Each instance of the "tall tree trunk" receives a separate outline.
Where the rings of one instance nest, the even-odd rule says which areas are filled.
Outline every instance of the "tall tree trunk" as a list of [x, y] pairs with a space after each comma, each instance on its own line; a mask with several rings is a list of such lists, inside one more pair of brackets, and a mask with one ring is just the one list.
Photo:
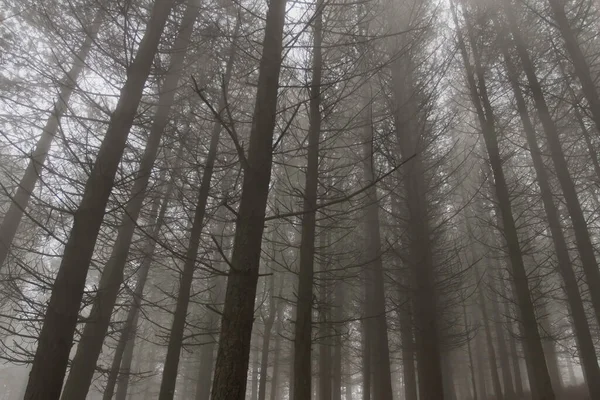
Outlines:
[[[477, 389], [475, 369], [471, 345], [471, 338], [467, 342], [467, 355], [468, 353], [469, 366], [471, 381], [472, 400], [478, 400], [478, 393]], [[462, 304], [463, 315], [463, 319], [465, 326], [465, 328], [468, 332], [468, 326], [469, 328], [467, 313], [467, 308], [463, 299]], [[408, 398], [405, 400], [409, 400]]]
[[515, 398], [515, 391], [513, 383], [512, 370], [510, 366], [509, 355], [505, 335], [504, 325], [502, 319], [502, 312], [500, 311], [499, 302], [494, 281], [494, 277], [490, 277], [489, 281], [491, 296], [491, 301], [493, 317], [495, 321], [495, 325], [496, 339], [501, 370], [502, 374], [502, 380], [504, 391], [504, 398], [509, 400]]
[[314, 22], [312, 76], [310, 91], [310, 122], [308, 136], [308, 156], [302, 220], [299, 271], [298, 296], [297, 301], [294, 348], [294, 400], [310, 400], [312, 392], [312, 374], [311, 370], [312, 364], [311, 350], [312, 340], [313, 286], [314, 275], [315, 237], [319, 158], [319, 148], [321, 125], [321, 114], [320, 109], [321, 99], [322, 49], [322, 13], [324, 4], [322, 0], [317, 0]]
[[[481, 286], [478, 289], [479, 308], [481, 319], [483, 324], [488, 358], [492, 380], [492, 385], [494, 392], [494, 398], [497, 400], [504, 399], [499, 376], [498, 373], [498, 366], [496, 356], [496, 352], [494, 348], [492, 335], [491, 334], [490, 321], [487, 310], [485, 298]], [[474, 267], [475, 275], [475, 282], [481, 282], [481, 277], [476, 266]]]
[[345, 288], [342, 282], [337, 281], [333, 284], [335, 285], [334, 296], [334, 315], [333, 319], [336, 327], [332, 333], [334, 336], [333, 341], [332, 374], [332, 400], [341, 400], [342, 396], [342, 334], [339, 328], [340, 324], [344, 317]]
[[[166, 358], [163, 371], [159, 396], [159, 400], [172, 400], [174, 396], [179, 362], [191, 290], [196, 261], [198, 254], [206, 207], [210, 190], [210, 186], [217, 154], [221, 131], [223, 127], [220, 121], [215, 121], [212, 130], [208, 153], [205, 162], [200, 188], [198, 193], [190, 237], [183, 267], [180, 278], [178, 295], [172, 324], [170, 332]], [[220, 115], [226, 106], [227, 91], [233, 70], [237, 44], [235, 39], [238, 35], [240, 26], [240, 18], [237, 19], [234, 35], [234, 39], [231, 45], [222, 88], [223, 92], [218, 105], [217, 111]]]
[[62, 399], [67, 400], [85, 399], [94, 374], [97, 360], [102, 350], [103, 341], [109, 326], [112, 313], [124, 276], [124, 271], [138, 217], [146, 197], [146, 190], [157, 155], [164, 130], [168, 122], [169, 115], [183, 70], [183, 63], [194, 23], [199, 13], [199, 0], [189, 0], [179, 33], [173, 47], [173, 53], [162, 90], [146, 146], [121, 223], [111, 255], [102, 273], [97, 293], [79, 343], [63, 392]]
[[487, 400], [488, 396], [486, 376], [486, 365], [484, 356], [484, 351], [482, 341], [482, 337], [480, 333], [477, 333], [475, 339], [475, 343], [477, 367], [477, 379], [479, 383], [479, 398], [482, 400]]
[[[488, 98], [484, 75], [484, 71], [476, 48], [472, 48], [475, 64], [475, 72], [471, 67], [467, 50], [458, 28], [459, 38], [459, 45], [465, 67], [473, 104], [476, 109], [494, 178], [495, 190], [502, 221], [504, 235], [508, 249], [516, 295], [524, 331], [525, 344], [531, 363], [535, 366], [533, 375], [534, 383], [539, 390], [539, 400], [555, 400], [555, 395], [552, 388], [539, 333], [533, 304], [528, 284], [528, 279], [524, 264], [515, 222], [512, 212], [512, 208], [509, 191], [503, 171], [492, 108]], [[454, 19], [457, 27], [459, 26], [455, 11], [452, 7]], [[475, 80], [474, 71], [479, 83], [479, 87]]]
[[[511, 4], [505, 3], [505, 12], [512, 37], [523, 68], [525, 72], [533, 98], [546, 138], [558, 180], [560, 184], [573, 227], [577, 246], [588, 286], [594, 288], [600, 287], [600, 272], [586, 222], [568, 166], [559, 137], [557, 127], [553, 121], [532, 61], [524, 40], [521, 35]], [[600, 290], [590, 290], [590, 295], [598, 323], [600, 323]]]
[[260, 63], [255, 107], [247, 160], [243, 161], [245, 166], [240, 207], [237, 216], [235, 238], [222, 319], [222, 323], [211, 398], [215, 400], [243, 400], [245, 396], [252, 327], [263, 234], [273, 152], [273, 138], [282, 55], [283, 30], [285, 19], [286, 0], [271, 0], [267, 14], [262, 56]]
[[[159, 211], [160, 198], [155, 200], [153, 207], [150, 213], [151, 219], [154, 223], [143, 251], [143, 258], [137, 273], [136, 285], [134, 290], [132, 302], [130, 307], [116, 347], [115, 352], [103, 396], [103, 400], [111, 400], [114, 393], [115, 386], [120, 375], [128, 379], [131, 363], [131, 356], [123, 364], [124, 356], [128, 343], [134, 342], [137, 329], [138, 318], [144, 289], [150, 268], [152, 263], [158, 235], [164, 223], [164, 217], [168, 208], [174, 185], [174, 180], [172, 176], [163, 195], [162, 204]], [[176, 160], [178, 160], [185, 146], [181, 143]], [[164, 181], [161, 176], [160, 182]]]
[[39, 338], [26, 393], [26, 400], [43, 399], [48, 400], [59, 399], [74, 335], [87, 274], [114, 180], [125, 146], [160, 39], [174, 1], [170, 0], [156, 0], [143, 38], [136, 56], [128, 71], [127, 79], [103, 140], [95, 163], [85, 187], [81, 203], [74, 215], [73, 226], [64, 250], [62, 261], [55, 281]]
[[[411, 296], [407, 293], [408, 289], [399, 287], [401, 303], [403, 307], [400, 311], [400, 326], [402, 367], [404, 390], [404, 400], [418, 400], [414, 353], [413, 326], [411, 315], [412, 303]], [[408, 280], [405, 280], [404, 286], [408, 287]]]
[[[214, 361], [216, 342], [212, 341], [202, 346], [200, 356], [200, 363], [195, 395], [195, 400], [209, 400], [210, 394], [212, 376]], [[218, 325], [218, 321], [215, 315], [209, 325], [209, 326], [216, 329]]]
[[377, 195], [373, 145], [374, 135], [371, 85], [367, 81], [363, 90], [363, 100], [366, 104], [363, 108], [363, 170], [365, 184], [369, 186], [366, 191], [366, 209], [365, 213], [366, 235], [366, 253], [367, 264], [365, 271], [365, 303], [368, 321], [366, 327], [367, 338], [370, 342], [369, 347], [371, 367], [372, 391], [373, 397], [378, 400], [392, 400], [393, 396], [391, 377], [386, 308], [385, 299], [384, 269], [381, 257], [381, 239], [379, 217], [379, 200]]
[[543, 344], [553, 388], [559, 394], [562, 390], [562, 380], [557, 355], [556, 346], [554, 339], [551, 335], [550, 321], [548, 319], [548, 312], [544, 303], [542, 302], [539, 307], [540, 316], [540, 325], [542, 329], [548, 337], [545, 337]]
[[259, 383], [258, 400], [265, 400], [266, 396], [266, 390], [268, 374], [268, 363], [269, 359], [271, 335], [277, 311], [277, 306], [275, 298], [275, 284], [274, 275], [271, 275], [270, 282], [270, 291], [269, 314], [264, 323], [264, 328], [262, 345], [262, 349], [260, 369], [261, 373]]
[[[330, 343], [331, 339], [330, 310], [328, 277], [327, 275], [328, 263], [327, 258], [321, 252], [321, 259], [323, 259], [320, 272], [322, 281], [321, 285], [319, 318], [320, 322], [320, 329], [321, 337], [319, 347], [319, 381], [318, 400], [331, 400], [332, 394], [332, 371], [331, 348]], [[329, 244], [327, 238], [330, 233], [320, 232], [320, 251], [322, 252], [326, 250]]]
[[257, 345], [252, 352], [252, 370], [251, 387], [251, 391], [250, 400], [257, 400], [258, 396], [259, 369], [260, 365], [260, 361], [259, 356], [260, 350]]
[[272, 374], [270, 400], [280, 400], [279, 392], [280, 386], [279, 382], [281, 371], [280, 373], [281, 343], [281, 338], [283, 325], [284, 309], [284, 302], [281, 300], [279, 300], [277, 310], [277, 324], [274, 349], [273, 376]]
[[32, 153], [28, 164], [15, 192], [12, 197], [10, 206], [5, 215], [0, 226], [0, 270], [4, 264], [24, 213], [28, 206], [31, 195], [39, 178], [49, 151], [58, 130], [61, 117], [68, 108], [68, 104], [76, 86], [79, 78], [85, 66], [87, 58], [95, 41], [105, 16], [105, 11], [102, 7], [96, 14], [89, 31], [85, 32], [86, 37], [79, 50], [74, 57], [72, 66], [62, 79], [60, 92], [54, 103], [52, 111], [44, 126], [42, 133]]
[[[118, 382], [119, 386], [116, 397], [117, 400], [124, 400], [127, 390], [129, 379], [134, 347], [140, 308], [144, 290], [154, 255], [159, 233], [164, 223], [165, 217], [174, 188], [175, 184], [175, 176], [172, 176], [165, 191], [163, 198], [163, 202], [156, 218], [156, 222], [150, 233], [143, 252], [143, 258], [137, 274], [136, 284], [133, 295], [132, 304], [128, 312], [123, 330], [121, 331], [103, 397], [103, 400], [108, 400], [112, 399], [116, 383]], [[175, 160], [175, 170], [178, 171], [178, 166], [185, 148], [185, 136], [181, 141]]]
[[372, 342], [369, 338], [367, 324], [370, 322], [363, 319], [361, 322], [361, 334], [362, 356], [362, 388], [363, 400], [371, 400], [372, 390], [372, 361], [371, 363], [372, 353], [371, 344]]

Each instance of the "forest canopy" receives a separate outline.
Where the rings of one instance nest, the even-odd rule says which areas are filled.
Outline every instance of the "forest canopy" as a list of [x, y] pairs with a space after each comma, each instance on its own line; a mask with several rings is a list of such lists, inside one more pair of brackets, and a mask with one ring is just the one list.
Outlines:
[[589, 0], [0, 0], [0, 400], [314, 400], [600, 400], [600, 267], [600, 35], [600, 2]]

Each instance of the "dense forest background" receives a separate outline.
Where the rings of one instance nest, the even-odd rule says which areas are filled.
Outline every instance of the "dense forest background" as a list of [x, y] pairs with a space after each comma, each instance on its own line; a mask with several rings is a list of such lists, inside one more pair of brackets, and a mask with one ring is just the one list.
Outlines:
[[591, 0], [0, 0], [0, 400], [158, 399], [231, 400], [600, 400], [600, 272], [598, 261], [600, 246], [600, 2]]

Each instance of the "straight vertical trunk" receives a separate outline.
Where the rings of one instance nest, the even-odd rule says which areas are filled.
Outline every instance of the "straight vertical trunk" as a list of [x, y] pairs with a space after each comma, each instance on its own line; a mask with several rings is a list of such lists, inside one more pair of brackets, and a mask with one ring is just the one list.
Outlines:
[[[332, 400], [341, 400], [342, 386], [342, 336], [339, 328], [334, 330], [333, 335], [333, 361], [332, 374]], [[339, 327], [344, 317], [344, 298], [345, 300], [344, 286], [340, 281], [335, 282], [334, 301], [334, 320], [336, 324], [335, 326]]]
[[[216, 342], [212, 341], [211, 342], [202, 346], [200, 356], [200, 363], [195, 395], [195, 400], [209, 400], [210, 394], [212, 376], [214, 361]], [[210, 324], [210, 326], [216, 328], [217, 324], [217, 318], [214, 318], [214, 324]]]
[[211, 398], [215, 400], [244, 400], [246, 389], [248, 364], [256, 293], [261, 252], [261, 248], [273, 153], [273, 137], [277, 104], [277, 96], [282, 57], [282, 45], [286, 6], [286, 0], [271, 0], [267, 14], [262, 56], [260, 61], [256, 100], [247, 158], [245, 166], [240, 206], [237, 216], [235, 236], [222, 319], [222, 323]]
[[[479, 309], [484, 329], [488, 359], [490, 366], [490, 371], [492, 379], [492, 385], [494, 392], [494, 396], [496, 400], [504, 399], [498, 371], [498, 366], [496, 356], [496, 352], [494, 348], [492, 334], [491, 336], [490, 320], [487, 311], [485, 297], [480, 286], [478, 289]], [[477, 270], [474, 266], [476, 282], [481, 282], [481, 277]]]
[[[459, 45], [466, 71], [473, 104], [476, 109], [494, 178], [495, 190], [506, 242], [512, 269], [512, 274], [524, 332], [525, 343], [531, 363], [535, 366], [532, 377], [539, 392], [537, 400], [555, 400], [555, 395], [552, 388], [539, 333], [533, 304], [528, 284], [528, 279], [524, 264], [515, 222], [512, 212], [510, 196], [503, 170], [492, 108], [486, 90], [484, 72], [476, 47], [472, 47], [475, 64], [475, 72], [471, 67], [466, 47], [458, 29], [459, 35]], [[454, 7], [452, 8], [454, 20], [457, 27], [459, 26]], [[475, 80], [474, 71], [479, 83], [479, 87]]]
[[258, 396], [259, 367], [260, 365], [259, 354], [260, 352], [258, 346], [256, 346], [253, 351], [253, 356], [252, 354], [253, 362], [252, 370], [251, 387], [251, 393], [250, 400], [257, 400]]
[[174, 2], [173, 0], [155, 0], [147, 28], [134, 61], [128, 70], [127, 78], [115, 110], [111, 116], [110, 123], [89, 178], [86, 184], [81, 202], [74, 216], [74, 222], [66, 245], [47, 309], [31, 371], [25, 398], [29, 400], [45, 399], [50, 400], [59, 399], [67, 366], [76, 326], [87, 274], [117, 170], [143, 91], [165, 25]]
[[310, 400], [312, 392], [312, 356], [312, 315], [315, 243], [317, 197], [319, 156], [319, 146], [321, 126], [321, 114], [320, 110], [321, 96], [322, 55], [321, 51], [322, 39], [322, 18], [323, 0], [317, 0], [314, 22], [312, 76], [310, 91], [310, 122], [308, 134], [308, 155], [302, 221], [300, 252], [298, 292], [296, 315], [294, 350], [294, 400]]
[[[183, 342], [183, 338], [194, 272], [198, 254], [206, 207], [210, 190], [211, 181], [215, 164], [222, 126], [220, 121], [215, 121], [211, 134], [209, 149], [205, 162], [200, 188], [198, 193], [192, 226], [184, 263], [179, 282], [179, 290], [172, 324], [170, 332], [166, 358], [163, 370], [159, 400], [172, 400], [175, 392], [180, 355]], [[226, 96], [233, 69], [237, 43], [236, 39], [239, 33], [240, 21], [238, 17], [234, 34], [234, 39], [230, 48], [223, 84], [223, 94], [220, 99], [217, 111], [221, 113], [226, 105]]]
[[500, 310], [498, 297], [496, 292], [496, 288], [492, 277], [489, 281], [491, 290], [490, 290], [492, 297], [491, 301], [493, 317], [495, 321], [495, 325], [496, 339], [501, 370], [502, 374], [502, 380], [504, 391], [504, 397], [508, 400], [515, 398], [515, 392], [509, 358], [509, 354], [505, 337], [504, 325], [502, 321], [502, 314]]
[[269, 314], [264, 323], [264, 328], [262, 346], [261, 362], [260, 371], [261, 371], [259, 383], [258, 400], [265, 400], [266, 396], [266, 390], [268, 374], [268, 363], [269, 359], [271, 335], [276, 315], [277, 309], [275, 298], [275, 292], [274, 275], [271, 275], [270, 282], [270, 293]]
[[274, 349], [273, 376], [272, 374], [270, 400], [280, 400], [279, 391], [279, 381], [281, 372], [280, 371], [281, 333], [282, 335], [283, 322], [284, 302], [279, 299], [277, 310], [277, 324]]
[[89, 31], [85, 32], [86, 37], [80, 49], [74, 57], [73, 64], [62, 80], [59, 94], [54, 104], [54, 108], [45, 124], [41, 135], [33, 151], [24, 173], [12, 198], [11, 203], [0, 226], [0, 270], [4, 264], [24, 213], [28, 206], [31, 195], [37, 182], [51, 146], [59, 127], [61, 117], [68, 108], [68, 104], [82, 72], [105, 15], [105, 11], [102, 7], [96, 14]]
[[[478, 393], [477, 389], [475, 369], [471, 345], [471, 341], [470, 338], [467, 342], [467, 348], [471, 381], [472, 390], [472, 400], [478, 400]], [[463, 320], [466, 328], [468, 331], [468, 324], [467, 309], [463, 299], [462, 305], [463, 313]]]
[[365, 268], [365, 306], [367, 314], [366, 331], [370, 356], [372, 381], [371, 386], [374, 399], [381, 400], [392, 400], [393, 396], [391, 377], [386, 308], [384, 276], [385, 274], [381, 257], [381, 239], [379, 217], [379, 200], [377, 195], [373, 145], [374, 137], [371, 85], [367, 81], [363, 90], [363, 100], [365, 104], [363, 111], [363, 171], [365, 184], [369, 186], [366, 192], [366, 210], [365, 214], [366, 234], [366, 256], [368, 264]]
[[363, 319], [361, 322], [362, 361], [362, 388], [363, 400], [371, 400], [372, 374], [372, 364], [371, 360], [372, 356], [371, 344], [372, 342], [369, 338], [367, 324], [369, 323]]

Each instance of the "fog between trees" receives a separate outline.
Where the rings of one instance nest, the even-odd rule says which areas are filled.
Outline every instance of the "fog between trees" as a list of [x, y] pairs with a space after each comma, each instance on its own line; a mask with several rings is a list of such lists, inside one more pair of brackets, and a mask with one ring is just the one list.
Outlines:
[[600, 399], [600, 271], [598, 260], [600, 247], [600, 4], [595, 0], [235, 0], [0, 0], [0, 400], [142, 400], [569, 400]]

